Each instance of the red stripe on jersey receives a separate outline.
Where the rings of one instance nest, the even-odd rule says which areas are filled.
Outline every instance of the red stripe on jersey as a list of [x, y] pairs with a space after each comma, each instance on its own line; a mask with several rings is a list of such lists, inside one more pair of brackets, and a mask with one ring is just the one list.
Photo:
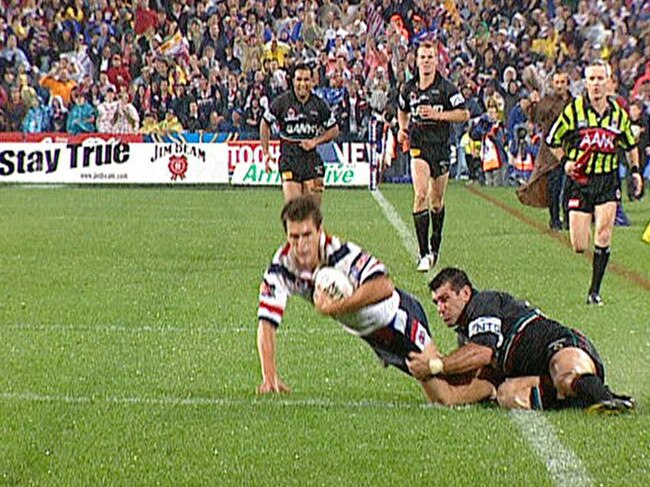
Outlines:
[[282, 257], [287, 256], [290, 250], [290, 245], [291, 244], [287, 243], [282, 250], [281, 255]]
[[416, 342], [417, 333], [419, 329], [419, 323], [420, 322], [415, 319], [412, 320], [410, 338], [413, 343], [417, 343]]
[[331, 245], [332, 241], [332, 236], [326, 234], [325, 239], [325, 245], [326, 247], [330, 245]]
[[283, 308], [266, 303], [262, 301], [259, 302], [259, 307], [267, 310], [273, 313], [278, 315], [283, 316], [284, 310]]

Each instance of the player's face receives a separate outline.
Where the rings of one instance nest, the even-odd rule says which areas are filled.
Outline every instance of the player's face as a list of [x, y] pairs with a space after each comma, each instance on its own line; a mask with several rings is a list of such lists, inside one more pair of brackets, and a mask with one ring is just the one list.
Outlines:
[[299, 100], [304, 101], [308, 98], [311, 92], [312, 86], [312, 79], [311, 72], [307, 70], [300, 69], [295, 72], [294, 77], [294, 88], [296, 96]]
[[321, 232], [321, 228], [317, 227], [313, 220], [310, 218], [301, 222], [287, 221], [287, 239], [290, 246], [290, 251], [295, 261], [302, 270], [306, 270], [313, 271], [317, 266], [319, 262], [319, 244]]
[[599, 100], [603, 98], [606, 94], [609, 80], [609, 76], [607, 74], [607, 70], [605, 66], [591, 66], [586, 68], [585, 73], [585, 81], [588, 94], [591, 101]]
[[569, 79], [567, 74], [563, 73], [554, 75], [552, 83], [553, 83], [553, 87], [556, 93], [562, 95], [567, 93], [569, 89]]
[[438, 62], [437, 55], [437, 49], [432, 47], [423, 47], [418, 50], [417, 55], [416, 62], [418, 67], [420, 71], [423, 75], [428, 75], [432, 74], [436, 70]]
[[450, 283], [445, 283], [432, 293], [432, 299], [437, 308], [438, 313], [447, 326], [455, 326], [467, 303], [471, 295], [471, 289], [467, 286], [463, 287], [460, 291], [456, 292], [452, 289]]

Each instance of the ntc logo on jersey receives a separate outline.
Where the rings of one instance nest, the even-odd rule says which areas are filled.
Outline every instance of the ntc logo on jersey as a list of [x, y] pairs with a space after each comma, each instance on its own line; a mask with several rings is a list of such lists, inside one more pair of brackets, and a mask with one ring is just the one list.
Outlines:
[[600, 128], [589, 128], [578, 131], [581, 138], [579, 146], [579, 149], [584, 150], [591, 150], [603, 153], [614, 153], [616, 149], [615, 141], [617, 134], [608, 130]]

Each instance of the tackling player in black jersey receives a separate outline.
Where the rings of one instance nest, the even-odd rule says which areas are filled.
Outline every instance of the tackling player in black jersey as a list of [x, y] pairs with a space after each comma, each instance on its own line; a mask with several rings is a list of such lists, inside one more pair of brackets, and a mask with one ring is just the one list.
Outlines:
[[324, 186], [324, 163], [315, 148], [319, 145], [330, 141], [338, 136], [339, 130], [336, 120], [326, 102], [312, 94], [312, 70], [307, 64], [300, 64], [295, 67], [293, 78], [293, 87], [273, 101], [261, 120], [260, 127], [260, 136], [267, 173], [270, 169], [271, 156], [269, 150], [270, 128], [273, 123], [277, 123], [279, 128], [280, 145], [279, 169], [282, 179], [282, 187], [285, 202], [305, 194], [311, 194], [320, 205]]
[[[431, 269], [437, 261], [441, 243], [444, 218], [444, 194], [447, 186], [450, 160], [450, 124], [469, 120], [469, 112], [465, 106], [465, 100], [457, 88], [447, 79], [437, 72], [438, 58], [437, 46], [429, 42], [424, 42], [416, 49], [416, 61], [418, 69], [418, 76], [404, 85], [398, 100], [399, 107], [398, 116], [399, 127], [398, 142], [404, 146], [408, 141], [410, 147], [411, 165], [414, 193], [413, 216], [419, 246], [420, 256], [417, 270], [425, 272]], [[429, 220], [431, 220], [432, 234], [429, 242]]]
[[632, 398], [614, 395], [604, 384], [604, 365], [594, 346], [580, 331], [566, 327], [546, 316], [526, 302], [518, 300], [505, 292], [475, 290], [465, 272], [456, 268], [446, 268], [436, 275], [429, 286], [439, 314], [447, 326], [455, 327], [462, 346], [445, 357], [431, 359], [423, 354], [411, 353], [408, 366], [413, 375], [421, 380], [428, 376], [461, 374], [491, 366], [508, 379], [498, 388], [497, 397], [503, 407], [528, 409], [541, 408], [583, 407], [590, 412], [608, 413], [626, 412], [636, 408]]

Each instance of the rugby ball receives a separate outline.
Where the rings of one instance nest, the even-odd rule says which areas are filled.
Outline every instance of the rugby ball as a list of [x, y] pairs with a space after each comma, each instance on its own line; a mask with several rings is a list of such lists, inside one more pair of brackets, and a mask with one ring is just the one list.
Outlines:
[[352, 284], [346, 275], [340, 270], [333, 267], [323, 267], [317, 271], [314, 280], [314, 285], [316, 289], [326, 293], [331, 297], [335, 299], [340, 299], [352, 295], [354, 290]]

